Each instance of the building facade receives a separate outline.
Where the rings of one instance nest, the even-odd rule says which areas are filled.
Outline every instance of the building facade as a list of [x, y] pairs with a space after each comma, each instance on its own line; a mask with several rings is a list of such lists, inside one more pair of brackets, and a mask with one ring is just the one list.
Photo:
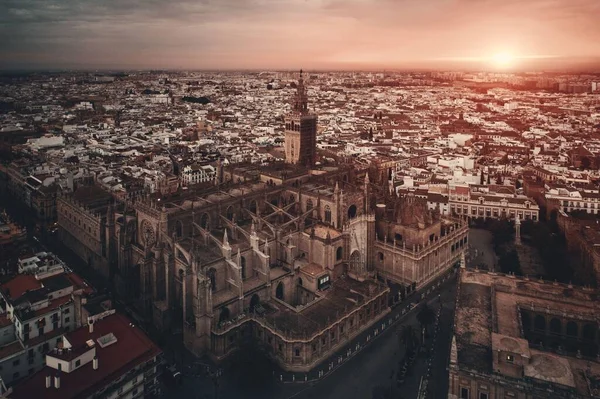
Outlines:
[[292, 111], [285, 118], [285, 157], [287, 163], [296, 164], [309, 168], [315, 165], [316, 159], [317, 116], [309, 112], [308, 105], [308, 98], [302, 75], [302, 71], [300, 71], [300, 78], [297, 86], [297, 90], [292, 100]]
[[210, 165], [199, 165], [195, 164], [193, 165], [188, 165], [184, 167], [181, 173], [181, 179], [183, 186], [187, 186], [202, 183], [206, 183], [214, 181], [216, 176], [216, 171], [214, 167]]
[[158, 367], [161, 362], [162, 352], [146, 335], [132, 324], [130, 320], [112, 311], [96, 316], [89, 324], [62, 336], [54, 349], [46, 354], [44, 368], [14, 387], [8, 398], [29, 398], [38, 396], [61, 399], [89, 397], [115, 399], [153, 397], [158, 393]]
[[594, 299], [597, 294], [596, 290], [491, 273], [461, 269], [449, 370], [449, 398], [472, 399], [511, 398], [527, 399], [540, 398], [588, 398], [597, 395], [600, 378], [600, 363], [598, 359], [598, 347], [600, 340], [598, 321], [598, 306]]
[[[400, 198], [390, 189], [388, 174], [376, 168], [358, 170], [351, 164], [311, 172], [305, 166], [314, 166], [314, 132], [312, 126], [307, 151], [304, 143], [285, 163], [274, 163], [253, 169], [250, 165], [218, 167], [216, 184], [201, 190], [191, 188], [175, 195], [142, 196], [106, 207], [106, 213], [94, 205], [102, 195], [94, 195], [91, 205], [85, 205], [86, 192], [59, 201], [59, 222], [67, 234], [82, 241], [70, 240], [67, 245], [83, 247], [75, 253], [94, 253], [107, 265], [115, 290], [123, 301], [136, 310], [140, 323], [151, 323], [161, 331], [182, 327], [185, 346], [196, 355], [208, 354], [220, 360], [249, 340], [263, 347], [283, 369], [301, 371], [310, 369], [362, 331], [378, 322], [389, 310], [389, 283], [401, 284], [407, 293], [434, 279], [455, 264], [466, 247], [467, 228], [462, 221], [427, 209], [426, 202], [409, 196]], [[301, 80], [295, 97], [294, 116], [316, 118], [307, 114], [306, 94]], [[97, 216], [94, 220], [79, 215], [91, 211]], [[293, 134], [303, 134], [303, 127], [299, 127]], [[286, 133], [286, 152], [291, 144]], [[91, 225], [92, 237], [85, 231]]]

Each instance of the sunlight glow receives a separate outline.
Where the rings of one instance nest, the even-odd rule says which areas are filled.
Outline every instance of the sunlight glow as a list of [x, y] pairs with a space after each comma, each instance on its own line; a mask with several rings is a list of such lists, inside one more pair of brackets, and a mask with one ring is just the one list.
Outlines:
[[514, 66], [515, 62], [515, 57], [508, 53], [497, 53], [492, 56], [490, 60], [493, 65], [498, 68], [506, 68]]

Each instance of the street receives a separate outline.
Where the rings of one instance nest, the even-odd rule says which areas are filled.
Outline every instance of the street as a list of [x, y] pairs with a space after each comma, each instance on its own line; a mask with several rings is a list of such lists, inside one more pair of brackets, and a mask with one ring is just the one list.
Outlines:
[[[359, 335], [307, 375], [308, 383], [297, 383], [305, 378], [305, 373], [282, 373], [256, 348], [249, 347], [235, 354], [223, 367], [225, 372], [218, 382], [219, 387], [215, 390], [214, 381], [201, 373], [186, 375], [181, 386], [165, 391], [165, 397], [220, 398], [350, 398], [371, 398], [374, 387], [390, 387], [397, 398], [416, 398], [421, 377], [427, 373], [427, 356], [420, 353], [401, 387], [396, 386], [396, 374], [399, 361], [404, 353], [404, 348], [399, 345], [398, 334], [402, 326], [411, 325], [418, 330], [417, 316], [420, 305], [411, 310], [411, 303], [420, 298], [422, 291], [413, 296], [408, 298], [374, 326]], [[435, 350], [436, 357], [432, 374], [436, 383], [430, 386], [436, 393], [445, 392], [447, 381], [446, 367], [449, 350], [455, 291], [455, 274], [441, 285], [441, 292], [429, 287], [424, 288], [425, 293], [429, 290], [426, 300], [431, 309], [437, 313], [441, 299], [442, 305], [440, 331], [437, 338]], [[187, 370], [194, 361], [193, 357], [185, 355], [183, 370]], [[387, 325], [382, 331], [382, 324]], [[317, 378], [322, 371], [322, 378]], [[438, 291], [441, 295], [438, 300]]]
[[485, 229], [471, 228], [469, 231], [469, 244], [467, 253], [465, 255], [467, 267], [483, 269], [493, 271], [495, 270], [497, 264], [497, 260], [492, 241], [492, 233]]

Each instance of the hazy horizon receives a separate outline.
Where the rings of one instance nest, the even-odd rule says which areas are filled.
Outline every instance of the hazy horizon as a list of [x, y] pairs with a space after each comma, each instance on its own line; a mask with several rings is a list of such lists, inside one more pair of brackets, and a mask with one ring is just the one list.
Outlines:
[[546, 70], [551, 71], [600, 70], [600, 25], [597, 20], [600, 10], [600, 0], [254, 0], [104, 0], [58, 0], [53, 3], [41, 0], [5, 0], [0, 5], [0, 35], [5, 39], [0, 45], [0, 69], [5, 70], [277, 70], [384, 70], [479, 70], [502, 71]]

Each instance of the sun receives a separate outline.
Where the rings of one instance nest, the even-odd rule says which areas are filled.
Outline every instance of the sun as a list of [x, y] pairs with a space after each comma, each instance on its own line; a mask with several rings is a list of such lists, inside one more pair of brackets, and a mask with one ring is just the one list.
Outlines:
[[497, 53], [492, 56], [490, 60], [493, 65], [498, 68], [507, 68], [513, 66], [515, 62], [515, 57], [508, 53]]

